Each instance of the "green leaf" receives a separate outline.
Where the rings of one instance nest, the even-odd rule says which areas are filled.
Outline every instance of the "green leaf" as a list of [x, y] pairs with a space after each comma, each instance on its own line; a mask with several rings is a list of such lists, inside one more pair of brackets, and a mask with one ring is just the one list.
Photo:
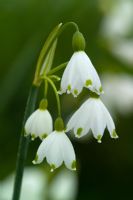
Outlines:
[[43, 64], [41, 68], [40, 74], [42, 75], [49, 72], [52, 66], [54, 58], [56, 48], [57, 44], [57, 39], [53, 42], [52, 46], [47, 54], [46, 58], [44, 60]]
[[52, 44], [56, 39], [58, 35], [60, 29], [62, 25], [62, 23], [61, 23], [54, 28], [54, 29], [49, 35], [45, 43], [44, 44], [40, 53], [40, 55], [38, 59], [36, 70], [34, 81], [35, 86], [36, 85], [40, 84], [40, 80], [39, 79], [40, 75], [40, 71], [42, 66], [44, 62], [44, 58], [45, 59], [50, 48]]

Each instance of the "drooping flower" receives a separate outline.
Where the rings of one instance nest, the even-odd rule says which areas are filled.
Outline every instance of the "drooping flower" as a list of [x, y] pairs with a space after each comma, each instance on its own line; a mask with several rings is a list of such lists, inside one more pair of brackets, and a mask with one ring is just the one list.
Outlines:
[[[34, 164], [38, 164], [42, 162], [46, 156], [47, 163], [48, 162], [51, 167], [51, 171], [52, 171], [62, 165], [63, 161], [64, 162], [67, 168], [71, 170], [76, 170], [76, 164], [75, 153], [72, 144], [67, 136], [64, 131], [64, 126], [60, 125], [58, 127], [58, 125], [60, 122], [61, 118], [57, 118], [56, 122], [55, 123], [55, 131], [54, 131], [44, 140], [42, 142], [39, 147], [34, 161], [33, 162]], [[63, 126], [63, 130], [62, 128]]]
[[96, 98], [92, 97], [87, 100], [82, 105], [73, 115], [68, 122], [67, 127], [67, 131], [70, 131], [72, 128], [74, 131], [75, 136], [79, 138], [85, 135], [91, 130], [93, 134], [93, 136], [97, 139], [100, 144], [101, 140], [101, 139], [104, 133], [105, 128], [107, 127], [108, 131], [109, 131], [111, 138], [118, 138], [118, 137], [115, 131], [115, 125], [110, 114], [105, 106], [100, 99], [101, 98]]
[[68, 94], [71, 93], [72, 93], [74, 97], [77, 97], [80, 92], [82, 91], [83, 87], [85, 87], [98, 94], [100, 94], [103, 92], [102, 89], [101, 83], [98, 75], [94, 67], [86, 53], [84, 51], [85, 45], [85, 41], [83, 36], [79, 31], [78, 33], [76, 32], [73, 38], [73, 45], [74, 51], [75, 51], [67, 65], [62, 77], [61, 84], [60, 94], [67, 92]]
[[102, 93], [102, 88], [100, 80], [98, 75], [89, 58], [85, 52], [83, 51], [78, 51], [80, 52], [75, 52], [71, 58], [63, 74], [61, 82], [61, 88], [60, 92], [61, 94], [66, 92], [69, 93], [67, 94], [72, 93], [75, 98], [82, 90], [84, 86], [85, 87], [98, 94]]
[[30, 134], [32, 138], [33, 141], [36, 137], [38, 137], [41, 139], [43, 139], [48, 136], [47, 135], [51, 133], [53, 129], [53, 123], [52, 118], [48, 110], [47, 109], [47, 100], [42, 100], [40, 104], [39, 109], [38, 109], [32, 113], [28, 119], [27, 120], [25, 124], [25, 135], [29, 135]]

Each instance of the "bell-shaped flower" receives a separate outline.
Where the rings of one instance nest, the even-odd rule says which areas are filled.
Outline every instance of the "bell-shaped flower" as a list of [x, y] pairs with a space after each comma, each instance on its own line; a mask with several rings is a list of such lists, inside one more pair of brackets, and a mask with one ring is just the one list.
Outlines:
[[47, 109], [47, 100], [42, 100], [40, 104], [39, 109], [38, 109], [32, 113], [28, 119], [27, 120], [25, 124], [25, 135], [31, 135], [32, 140], [33, 140], [37, 137], [40, 137], [38, 138], [43, 139], [47, 137], [47, 135], [51, 133], [53, 129], [53, 123], [52, 118], [48, 110]]
[[61, 94], [66, 92], [69, 93], [67, 94], [72, 93], [74, 97], [77, 97], [80, 92], [82, 91], [83, 87], [87, 88], [94, 92], [98, 94], [100, 94], [103, 92], [100, 80], [98, 75], [94, 67], [86, 53], [83, 51], [76, 51], [72, 56], [66, 67], [61, 80], [61, 88], [59, 93]]
[[[46, 156], [46, 159], [50, 166], [52, 171], [62, 165], [63, 161], [64, 162], [67, 168], [71, 170], [76, 170], [76, 166], [75, 153], [72, 144], [67, 136], [62, 128], [62, 124], [60, 127], [57, 125], [55, 127], [55, 131], [54, 131], [44, 140], [42, 142], [39, 147], [34, 161], [33, 160], [33, 164], [37, 164], [41, 163], [44, 159]], [[57, 124], [60, 120], [62, 118], [57, 118], [56, 123]]]
[[74, 113], [68, 122], [67, 127], [67, 131], [70, 131], [72, 128], [74, 131], [75, 136], [79, 138], [85, 135], [91, 130], [93, 134], [93, 136], [97, 139], [100, 144], [101, 140], [101, 139], [104, 133], [106, 126], [110, 134], [111, 138], [118, 138], [118, 137], [115, 131], [115, 125], [110, 114], [105, 106], [100, 99], [101, 98], [94, 98], [91, 97], [83, 103], [79, 109]]

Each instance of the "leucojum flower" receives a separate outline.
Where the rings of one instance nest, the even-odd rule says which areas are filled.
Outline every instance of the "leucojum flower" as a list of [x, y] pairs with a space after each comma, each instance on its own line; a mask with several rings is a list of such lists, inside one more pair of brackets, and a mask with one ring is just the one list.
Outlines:
[[25, 127], [25, 135], [31, 135], [32, 140], [33, 140], [37, 137], [41, 138], [39, 139], [43, 139], [48, 136], [47, 135], [51, 133], [53, 129], [53, 123], [52, 118], [48, 110], [47, 109], [47, 100], [45, 99], [40, 102], [40, 104], [39, 109], [38, 109], [31, 114], [31, 115], [26, 122]]
[[70, 119], [67, 125], [67, 131], [74, 129], [74, 132], [75, 136], [79, 138], [87, 134], [91, 130], [94, 136], [98, 141], [100, 143], [101, 143], [101, 139], [103, 135], [105, 128], [107, 127], [111, 137], [114, 138], [118, 138], [118, 137], [115, 130], [115, 126], [111, 116], [110, 115], [107, 109], [102, 102], [99, 97], [90, 97], [89, 99], [84, 102], [82, 106], [78, 109]]
[[[82, 137], [91, 132], [100, 144], [105, 130], [107, 128], [110, 134], [111, 138], [118, 138], [115, 129], [115, 125], [111, 116], [109, 112], [105, 106], [101, 101], [100, 96], [103, 92], [101, 82], [97, 72], [93, 65], [91, 61], [85, 52], [85, 40], [83, 35], [78, 29], [74, 22], [69, 24], [76, 26], [76, 31], [73, 36], [72, 43], [73, 48], [74, 52], [70, 60], [66, 63], [60, 65], [56, 67], [51, 69], [54, 57], [59, 35], [63, 32], [64, 28], [61, 24], [51, 33], [46, 43], [46, 47], [50, 49], [47, 53], [46, 49], [43, 49], [40, 58], [38, 63], [40, 68], [37, 68], [34, 84], [40, 87], [41, 83], [43, 82], [45, 86], [44, 98], [41, 102], [39, 108], [30, 115], [25, 124], [25, 136], [31, 135], [32, 140], [39, 136], [42, 141], [38, 149], [33, 163], [38, 164], [42, 162], [46, 157], [46, 160], [50, 166], [52, 171], [53, 171], [64, 163], [67, 168], [71, 170], [76, 170], [76, 158], [73, 146], [71, 142], [66, 133], [73, 130], [76, 137], [80, 139]], [[63, 120], [61, 116], [60, 95], [64, 93], [71, 94], [76, 97], [81, 93], [84, 88], [88, 91], [89, 97], [81, 106], [72, 116], [69, 120], [65, 129]], [[53, 121], [51, 115], [47, 109], [47, 105], [48, 99], [47, 95], [48, 89], [48, 85], [51, 85], [56, 97], [58, 113], [55, 123], [54, 130], [53, 129]], [[54, 81], [59, 81], [60, 79], [55, 73], [62, 69], [64, 67], [66, 67], [62, 76], [60, 86], [60, 91], [57, 90], [56, 85]], [[47, 55], [42, 55], [44, 52]], [[43, 62], [41, 60], [43, 57]]]
[[64, 130], [64, 126], [63, 122], [61, 118], [57, 118], [55, 122], [55, 131], [52, 132], [46, 139], [42, 141], [41, 145], [40, 145], [38, 150], [34, 161], [33, 162], [34, 164], [38, 164], [42, 162], [46, 156], [47, 161], [51, 167], [51, 171], [62, 165], [63, 161], [64, 162], [67, 168], [71, 170], [76, 170], [76, 162], [75, 153], [72, 145]]
[[[73, 37], [73, 49], [75, 50], [70, 60], [67, 65], [62, 77], [61, 84], [61, 88], [60, 92], [61, 94], [66, 92], [69, 93], [67, 94], [72, 93], [74, 97], [76, 97], [80, 94], [83, 89], [83, 87], [85, 87], [98, 94], [100, 94], [103, 92], [102, 89], [101, 83], [98, 75], [93, 65], [84, 50], [85, 46], [85, 41], [83, 36], [80, 32], [76, 32]], [[77, 44], [77, 41], [81, 43]]]

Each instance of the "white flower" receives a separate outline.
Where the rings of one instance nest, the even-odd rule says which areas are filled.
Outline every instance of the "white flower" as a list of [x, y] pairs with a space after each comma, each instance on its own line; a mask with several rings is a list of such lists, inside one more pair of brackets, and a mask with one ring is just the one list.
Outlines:
[[85, 135], [91, 130], [94, 136], [98, 141], [100, 144], [105, 128], [107, 127], [111, 137], [114, 138], [118, 138], [118, 137], [115, 131], [115, 126], [113, 121], [108, 111], [102, 102], [99, 98], [93, 98], [91, 97], [84, 103], [82, 105], [73, 115], [70, 119], [67, 125], [67, 131], [74, 129], [75, 136], [79, 138]]
[[72, 170], [76, 170], [76, 168], [75, 153], [73, 147], [68, 137], [67, 136], [64, 131], [54, 131], [44, 140], [41, 143], [37, 152], [35, 160], [33, 162], [34, 164], [38, 164], [42, 162], [45, 157], [46, 157], [47, 161], [50, 165], [51, 167], [51, 171], [52, 171], [62, 165], [63, 162], [63, 160], [66, 166], [66, 167]]
[[67, 92], [68, 93], [72, 93], [74, 96], [75, 97], [82, 91], [83, 87], [89, 88], [92, 91], [97, 93], [98, 94], [102, 93], [102, 88], [100, 80], [98, 75], [96, 71], [89, 58], [84, 51], [77, 51], [79, 52], [75, 52], [71, 58], [63, 74], [61, 82], [61, 87], [60, 94]]
[[37, 109], [37, 110], [33, 112], [26, 122], [25, 126], [25, 130], [26, 134], [27, 135], [31, 134], [33, 140], [34, 139], [37, 137], [40, 137], [40, 139], [44, 139], [48, 134], [52, 132], [53, 128], [53, 123], [52, 118], [48, 110], [46, 108], [45, 110], [41, 109]]

